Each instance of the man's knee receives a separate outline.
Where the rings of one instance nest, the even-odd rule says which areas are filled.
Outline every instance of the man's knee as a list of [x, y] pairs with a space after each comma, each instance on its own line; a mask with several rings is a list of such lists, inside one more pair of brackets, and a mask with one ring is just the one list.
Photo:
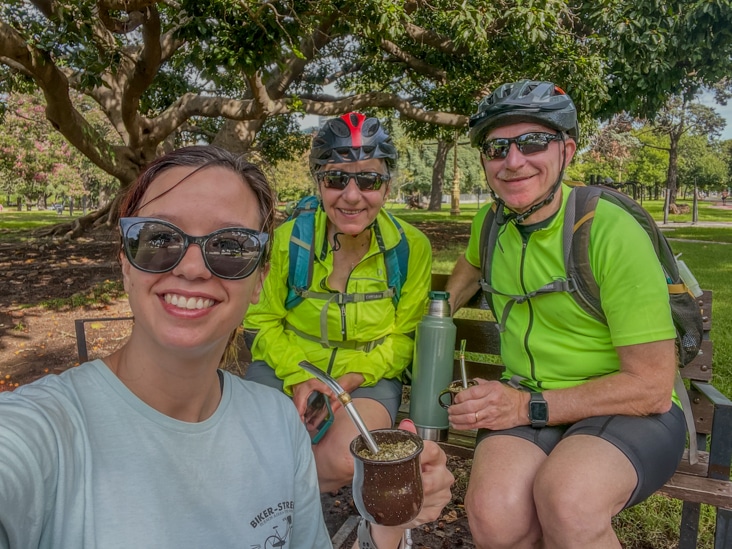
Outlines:
[[492, 490], [483, 486], [477, 487], [472, 484], [467, 491], [465, 503], [470, 529], [477, 547], [484, 549], [512, 548], [524, 545], [525, 540], [534, 537], [538, 539], [538, 532], [533, 509], [527, 512], [526, 503], [517, 499], [517, 494], [509, 490]]

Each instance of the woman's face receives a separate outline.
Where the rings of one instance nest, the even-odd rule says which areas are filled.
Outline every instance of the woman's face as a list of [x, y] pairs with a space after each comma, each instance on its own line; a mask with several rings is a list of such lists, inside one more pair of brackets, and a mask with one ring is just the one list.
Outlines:
[[[361, 190], [353, 177], [344, 189], [326, 188], [323, 183], [319, 183], [319, 187], [325, 212], [336, 231], [348, 235], [357, 235], [363, 232], [376, 218], [385, 200], [389, 185], [388, 183], [383, 184], [379, 190]], [[350, 173], [371, 172], [387, 175], [386, 163], [381, 159], [370, 159], [353, 162], [329, 164], [325, 165], [321, 171], [338, 171]]]
[[[157, 274], [143, 272], [133, 267], [122, 253], [121, 259], [124, 282], [138, 333], [170, 351], [184, 349], [189, 353], [198, 348], [202, 353], [211, 348], [222, 350], [232, 331], [240, 324], [249, 305], [258, 301], [264, 273], [259, 269], [247, 278], [239, 280], [225, 280], [213, 275], [206, 266], [199, 245], [191, 244], [179, 264], [169, 272]], [[225, 227], [243, 227], [259, 231], [262, 222], [255, 194], [239, 175], [229, 169], [214, 166], [202, 169], [178, 184], [185, 177], [195, 171], [195, 167], [177, 167], [164, 171], [150, 185], [141, 202], [144, 206], [137, 212], [137, 216], [158, 218], [173, 224], [191, 236], [202, 236]], [[166, 195], [160, 194], [172, 188]]]

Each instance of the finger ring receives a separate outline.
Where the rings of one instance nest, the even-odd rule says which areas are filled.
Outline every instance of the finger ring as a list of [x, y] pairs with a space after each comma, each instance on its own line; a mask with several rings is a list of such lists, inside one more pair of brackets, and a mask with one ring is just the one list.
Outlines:
[[474, 422], [477, 423], [479, 419], [478, 420], [478, 416], [477, 412], [478, 411], [474, 412], [475, 418]]

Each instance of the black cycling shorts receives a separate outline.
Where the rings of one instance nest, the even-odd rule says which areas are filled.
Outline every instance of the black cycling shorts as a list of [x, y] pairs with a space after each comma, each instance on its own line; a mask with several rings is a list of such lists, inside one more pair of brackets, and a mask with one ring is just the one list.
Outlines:
[[[381, 379], [374, 386], [364, 387], [360, 387], [350, 393], [352, 398], [369, 398], [377, 401], [385, 407], [390, 415], [393, 424], [401, 404], [402, 392], [402, 384], [400, 380], [396, 379]], [[277, 377], [272, 367], [268, 365], [265, 361], [257, 360], [248, 365], [244, 377], [245, 380], [249, 380], [275, 388], [283, 392], [283, 381]]]
[[520, 426], [510, 429], [493, 431], [479, 428], [475, 446], [486, 437], [498, 435], [516, 436], [534, 443], [548, 455], [561, 440], [572, 435], [584, 435], [597, 436], [611, 443], [624, 453], [636, 470], [638, 483], [624, 509], [641, 502], [662, 487], [675, 472], [681, 460], [686, 442], [686, 426], [683, 412], [677, 405], [673, 405], [668, 413], [645, 416], [597, 416], [584, 419], [570, 425], [550, 426], [536, 429], [529, 426]]

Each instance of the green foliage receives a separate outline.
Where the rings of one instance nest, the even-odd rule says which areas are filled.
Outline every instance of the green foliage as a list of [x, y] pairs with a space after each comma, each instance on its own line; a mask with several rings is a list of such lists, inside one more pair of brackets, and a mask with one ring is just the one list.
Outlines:
[[[684, 122], [678, 121], [676, 126], [669, 125], [667, 130], [660, 131], [664, 124], [671, 124], [670, 119], [651, 125], [628, 121], [624, 126], [620, 126], [614, 121], [603, 127], [601, 131], [589, 140], [589, 148], [579, 153], [567, 172], [568, 179], [589, 182], [589, 175], [609, 176], [615, 181], [633, 181], [648, 189], [660, 185], [665, 187], [669, 176], [669, 161], [671, 153], [671, 143], [676, 143], [674, 154], [677, 168], [677, 178], [673, 188], [693, 189], [695, 183], [700, 190], [717, 190], [727, 186], [732, 178], [732, 147], [711, 138], [718, 116], [702, 108], [700, 116], [705, 116], [706, 123], [697, 118], [692, 122], [693, 115], [678, 109], [675, 116], [683, 117]], [[700, 105], [692, 105], [696, 111]]]
[[283, 202], [293, 201], [315, 192], [315, 184], [311, 176], [309, 171], [307, 154], [301, 154], [298, 158], [291, 160], [283, 160], [277, 163], [272, 170], [268, 172], [269, 179], [277, 195], [278, 201]]
[[711, 85], [729, 73], [731, 59], [729, 54], [732, 35], [732, 12], [729, 1], [690, 0], [634, 2], [619, 0], [581, 3], [582, 19], [596, 31], [589, 38], [595, 46], [605, 51], [610, 88], [607, 101], [597, 114], [604, 119], [624, 109], [640, 116], [651, 116], [664, 105], [669, 94], [686, 92], [696, 93], [703, 83]]
[[[55, 211], [47, 211], [43, 210], [33, 211], [24, 211], [18, 212], [8, 205], [4, 205], [3, 210], [0, 214], [0, 242], [30, 241], [34, 238], [33, 233], [36, 230], [59, 222], [59, 217]], [[77, 210], [74, 217], [77, 217], [82, 213]], [[64, 219], [69, 219], [69, 216], [65, 214]]]
[[55, 298], [43, 302], [39, 305], [51, 310], [63, 310], [96, 305], [101, 304], [109, 304], [125, 295], [124, 285], [121, 280], [115, 281], [107, 280], [95, 286], [85, 293], [77, 293], [67, 298]]
[[[647, 500], [616, 515], [612, 521], [613, 526], [623, 547], [651, 547], [655, 549], [673, 549], [678, 547], [678, 535], [681, 512], [681, 501], [660, 495], [652, 495]], [[709, 549], [713, 548], [714, 514], [714, 508], [707, 505], [701, 505], [699, 536], [696, 549]]]

